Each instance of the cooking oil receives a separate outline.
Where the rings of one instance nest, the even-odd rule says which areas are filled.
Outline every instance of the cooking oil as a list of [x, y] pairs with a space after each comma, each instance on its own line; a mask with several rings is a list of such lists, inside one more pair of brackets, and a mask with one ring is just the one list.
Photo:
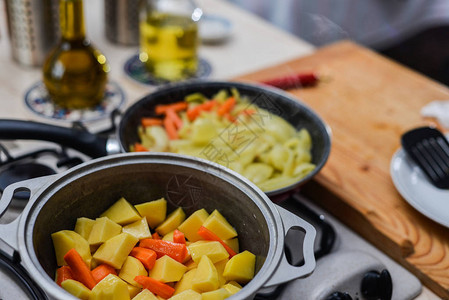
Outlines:
[[93, 107], [103, 99], [108, 77], [109, 67], [105, 56], [98, 50], [91, 45], [90, 41], [86, 38], [84, 25], [83, 4], [83, 0], [61, 0], [60, 5], [60, 17], [61, 39], [58, 44], [51, 52], [44, 63], [43, 70], [43, 81], [53, 102], [60, 107], [72, 109], [81, 109]]
[[141, 61], [145, 63], [148, 71], [156, 78], [171, 81], [176, 81], [188, 78], [194, 76], [197, 70], [198, 64], [197, 52], [198, 44], [198, 28], [197, 23], [188, 16], [178, 15], [162, 12], [150, 12], [140, 24], [140, 43], [141, 51], [139, 57]]

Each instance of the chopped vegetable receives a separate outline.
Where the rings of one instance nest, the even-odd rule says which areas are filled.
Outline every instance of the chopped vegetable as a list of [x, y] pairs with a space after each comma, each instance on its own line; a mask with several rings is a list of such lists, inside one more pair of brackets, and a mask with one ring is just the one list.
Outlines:
[[141, 144], [137, 142], [134, 145], [134, 151], [137, 152], [146, 152], [150, 150]]
[[156, 240], [161, 240], [161, 239], [160, 235], [156, 232], [155, 231], [152, 235], [152, 238]]
[[233, 249], [232, 249], [221, 239], [214, 233], [208, 229], [203, 226], [202, 225], [198, 231], [198, 234], [206, 240], [215, 241], [216, 241], [223, 245], [223, 246], [229, 254], [231, 257], [237, 254], [236, 253]]
[[134, 278], [135, 281], [143, 286], [143, 288], [147, 289], [153, 293], [160, 296], [164, 298], [170, 298], [173, 294], [175, 289], [170, 286], [152, 278], [151, 277], [139, 275]]
[[230, 97], [218, 108], [217, 113], [219, 116], [223, 116], [226, 114], [230, 113], [230, 112], [233, 108], [235, 106], [236, 102], [235, 98], [231, 97]]
[[134, 247], [130, 254], [132, 256], [136, 258], [141, 261], [145, 268], [148, 270], [152, 269], [155, 263], [157, 256], [156, 252], [150, 249], [142, 247]]
[[181, 128], [182, 128], [183, 123], [181, 119], [175, 111], [171, 109], [167, 109], [166, 112], [166, 114], [167, 118], [171, 119], [175, 126], [178, 130]]
[[140, 241], [140, 247], [148, 248], [156, 252], [159, 257], [165, 255], [169, 256], [179, 262], [183, 262], [184, 259], [187, 254], [187, 249], [185, 244], [181, 244], [163, 240], [148, 239], [144, 239]]
[[165, 117], [163, 121], [164, 126], [170, 139], [173, 140], [177, 139], [179, 138], [175, 123], [174, 123], [173, 119], [169, 118], [170, 117]]
[[91, 271], [92, 275], [97, 283], [99, 282], [108, 275], [110, 274], [117, 275], [117, 274], [116, 270], [112, 267], [106, 264], [101, 264], [95, 268]]
[[206, 111], [210, 111], [216, 105], [216, 101], [212, 100], [199, 105], [195, 106], [192, 108], [187, 110], [187, 116], [190, 121], [192, 121], [196, 119], [200, 114], [201, 112]]
[[73, 275], [75, 279], [83, 284], [91, 290], [97, 283], [92, 274], [89, 268], [83, 260], [79, 253], [73, 248], [64, 255], [64, 259], [70, 267], [72, 271]]
[[186, 242], [184, 233], [183, 233], [177, 229], [175, 229], [173, 235], [173, 242], [178, 243], [185, 244]]
[[59, 268], [58, 268], [56, 272], [56, 282], [60, 287], [62, 282], [68, 279], [72, 279], [74, 278], [73, 275], [71, 268], [68, 266], [63, 266]]
[[182, 101], [174, 103], [162, 105], [162, 104], [156, 106], [155, 109], [156, 114], [161, 115], [161, 114], [165, 114], [167, 111], [168, 110], [172, 110], [176, 112], [187, 109], [189, 103]]
[[142, 126], [147, 127], [149, 126], [162, 125], [162, 120], [157, 118], [153, 118], [145, 117], [141, 119]]

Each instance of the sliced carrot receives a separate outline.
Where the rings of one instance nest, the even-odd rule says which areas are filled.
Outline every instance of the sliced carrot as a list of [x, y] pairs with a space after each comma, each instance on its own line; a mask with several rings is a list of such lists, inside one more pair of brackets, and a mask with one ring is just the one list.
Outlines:
[[162, 240], [148, 239], [144, 239], [140, 241], [139, 246], [150, 249], [156, 252], [159, 257], [165, 255], [169, 256], [177, 261], [182, 263], [185, 257], [187, 252], [187, 248], [185, 244], [177, 243], [169, 241]]
[[173, 110], [171, 109], [167, 109], [166, 112], [166, 116], [171, 119], [173, 123], [174, 123], [177, 129], [183, 128], [182, 127], [183, 123], [181, 119], [177, 113]]
[[178, 133], [176, 129], [176, 127], [173, 121], [173, 120], [168, 117], [165, 117], [163, 123], [169, 139], [174, 140], [179, 138]]
[[134, 279], [137, 283], [141, 284], [143, 288], [147, 289], [153, 293], [157, 295], [167, 299], [171, 297], [173, 294], [175, 290], [174, 288], [155, 279], [147, 276], [141, 275], [137, 275]]
[[115, 269], [111, 266], [106, 264], [101, 264], [95, 268], [91, 271], [92, 275], [97, 283], [99, 282], [108, 275], [110, 274], [117, 275], [117, 273]]
[[150, 249], [141, 247], [134, 247], [130, 253], [130, 255], [136, 258], [140, 261], [141, 261], [145, 268], [148, 270], [152, 269], [155, 263], [157, 256], [156, 252]]
[[62, 282], [68, 279], [74, 279], [72, 271], [70, 267], [68, 266], [62, 266], [56, 270], [56, 282], [60, 287]]
[[203, 111], [210, 111], [215, 106], [217, 102], [214, 100], [210, 100], [194, 107], [186, 111], [188, 112], [186, 113], [189, 120], [192, 121], [196, 119], [200, 114]]
[[137, 142], [134, 145], [134, 151], [139, 152], [146, 152], [150, 150], [141, 144]]
[[155, 231], [152, 235], [152, 238], [156, 240], [161, 240], [161, 239], [160, 235], [156, 232]]
[[184, 101], [180, 101], [182, 102], [178, 102], [169, 104], [164, 104], [166, 105], [161, 104], [156, 106], [155, 109], [156, 114], [165, 114], [168, 109], [172, 110], [176, 112], [183, 110], [186, 110], [188, 106], [188, 103]]
[[235, 122], [237, 119], [229, 113], [226, 113], [222, 116], [231, 122]]
[[246, 115], [249, 116], [253, 115], [253, 114], [257, 112], [253, 109], [245, 109], [241, 111], [241, 113]]
[[79, 253], [73, 248], [64, 255], [64, 259], [71, 269], [74, 279], [82, 283], [91, 290], [97, 283], [92, 274], [89, 268], [83, 260]]
[[231, 112], [236, 103], [236, 99], [234, 97], [230, 97], [218, 108], [217, 113], [219, 116], [223, 116], [226, 114]]
[[177, 229], [175, 229], [173, 235], [173, 242], [178, 243], [185, 244], [186, 242], [184, 233], [182, 232]]
[[153, 126], [162, 125], [162, 119], [155, 118], [151, 118], [147, 117], [146, 119], [145, 117], [141, 119], [141, 123], [143, 127]]
[[221, 243], [224, 247], [231, 257], [237, 254], [233, 249], [229, 247], [226, 243], [214, 233], [210, 230], [203, 226], [201, 226], [197, 232], [200, 236], [206, 240], [217, 241]]

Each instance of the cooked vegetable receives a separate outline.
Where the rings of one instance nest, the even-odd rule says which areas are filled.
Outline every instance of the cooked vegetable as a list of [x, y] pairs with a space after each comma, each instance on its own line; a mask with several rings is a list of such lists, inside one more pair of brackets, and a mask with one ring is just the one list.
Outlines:
[[82, 236], [75, 232], [70, 230], [62, 230], [57, 232], [56, 232], [51, 235], [56, 255], [57, 264], [58, 266], [67, 265], [64, 259], [64, 256], [70, 249], [75, 248], [76, 250], [81, 256], [86, 264], [90, 267], [92, 257], [91, 255], [89, 243]]
[[173, 242], [178, 243], [185, 244], [186, 242], [184, 233], [183, 233], [177, 229], [175, 229], [173, 233]]
[[95, 268], [91, 271], [92, 275], [97, 283], [101, 281], [103, 279], [108, 275], [110, 274], [117, 275], [117, 274], [116, 270], [112, 267], [106, 264], [101, 264]]
[[154, 228], [165, 220], [166, 216], [167, 206], [167, 201], [163, 198], [156, 200], [147, 202], [140, 204], [134, 206], [142, 217], [146, 217], [148, 223], [151, 228]]
[[179, 281], [187, 270], [186, 266], [167, 255], [165, 255], [158, 259], [157, 259], [154, 266], [149, 273], [149, 276], [155, 279], [165, 283], [170, 282], [174, 282]]
[[136, 276], [134, 280], [143, 286], [143, 288], [147, 289], [153, 293], [157, 295], [159, 295], [164, 298], [168, 298], [172, 296], [174, 292], [174, 288], [155, 279], [150, 277], [144, 276]]
[[219, 283], [217, 271], [213, 263], [207, 255], [202, 256], [197, 269], [195, 275], [192, 280], [192, 287], [196, 290], [202, 292], [206, 292], [215, 290], [219, 287]]
[[136, 221], [141, 219], [141, 217], [136, 210], [126, 199], [122, 197], [103, 213], [99, 217], [107, 217], [116, 223], [120, 225], [125, 225]]
[[220, 243], [226, 250], [230, 256], [231, 257], [237, 254], [236, 253], [231, 247], [230, 247], [221, 239], [215, 234], [211, 231], [203, 226], [202, 225], [198, 231], [198, 233], [203, 239], [211, 241], [216, 241]]
[[189, 245], [188, 248], [193, 260], [198, 264], [203, 256], [208, 256], [210, 260], [214, 263], [220, 261], [229, 257], [229, 255], [225, 248], [217, 241], [198, 241]]
[[90, 245], [98, 245], [103, 243], [114, 236], [120, 234], [122, 230], [122, 226], [119, 225], [107, 217], [100, 217], [102, 218], [97, 218], [94, 222], [92, 229], [89, 235], [88, 241]]
[[136, 258], [132, 256], [128, 256], [125, 261], [119, 272], [118, 276], [126, 282], [134, 286], [139, 286], [139, 285], [134, 279], [135, 277], [141, 275], [145, 276], [149, 275], [145, 268], [141, 261]]
[[240, 283], [246, 283], [254, 277], [254, 270], [256, 258], [255, 255], [246, 250], [231, 258], [227, 264], [224, 270], [223, 275], [227, 280], [232, 280], [236, 281]]
[[94, 254], [93, 258], [99, 262], [108, 264], [116, 269], [120, 269], [125, 261], [127, 257], [135, 245], [138, 241], [138, 239], [131, 235], [127, 233], [122, 233], [118, 235], [113, 237], [102, 244]]
[[67, 266], [62, 266], [56, 270], [56, 276], [55, 280], [58, 285], [61, 286], [61, 283], [66, 280], [69, 279], [73, 279], [73, 275], [71, 270], [69, 266], [65, 265]]
[[174, 211], [167, 216], [166, 220], [155, 229], [159, 234], [164, 235], [168, 234], [169, 232], [173, 231], [184, 221], [186, 216], [185, 213], [181, 207], [179, 207]]
[[91, 294], [91, 290], [90, 290], [80, 282], [72, 279], [69, 279], [62, 282], [61, 287], [76, 297], [82, 300], [87, 300], [89, 299]]
[[97, 283], [91, 273], [90, 269], [83, 260], [79, 253], [73, 248], [64, 255], [64, 259], [70, 267], [72, 271], [73, 277], [78, 281], [85, 285], [87, 288], [92, 289]]
[[205, 209], [201, 209], [196, 211], [192, 214], [180, 225], [179, 225], [178, 229], [184, 233], [186, 238], [191, 242], [194, 242], [199, 240], [203, 238], [198, 234], [198, 230], [202, 225], [207, 218], [208, 218], [209, 214]]
[[168, 241], [163, 240], [149, 239], [145, 239], [140, 241], [140, 247], [148, 248], [156, 252], [159, 257], [165, 255], [169, 256], [179, 262], [183, 262], [184, 259], [187, 254], [187, 249], [185, 244], [180, 244]]
[[153, 267], [157, 258], [157, 255], [155, 251], [147, 248], [139, 247], [134, 247], [131, 252], [130, 255], [138, 259], [144, 266], [147, 270], [151, 270]]
[[125, 282], [117, 276], [112, 274], [109, 274], [94, 287], [91, 292], [92, 292], [89, 300], [102, 300], [106, 299], [111, 300], [129, 300], [130, 298], [128, 287], [127, 283]]
[[151, 237], [151, 233], [145, 216], [139, 220], [133, 223], [127, 225], [122, 228], [122, 231], [130, 234], [139, 239], [149, 238]]

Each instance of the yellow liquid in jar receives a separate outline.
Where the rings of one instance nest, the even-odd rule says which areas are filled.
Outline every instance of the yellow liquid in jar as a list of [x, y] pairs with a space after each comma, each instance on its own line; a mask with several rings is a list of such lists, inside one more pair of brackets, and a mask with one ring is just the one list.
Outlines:
[[182, 80], [191, 77], [196, 74], [198, 63], [197, 55], [198, 39], [198, 28], [196, 23], [190, 18], [186, 16], [179, 16], [162, 13], [153, 13], [148, 16], [146, 20], [140, 23], [140, 43], [141, 47], [140, 60], [145, 63], [148, 70], [155, 78], [172, 81]]

